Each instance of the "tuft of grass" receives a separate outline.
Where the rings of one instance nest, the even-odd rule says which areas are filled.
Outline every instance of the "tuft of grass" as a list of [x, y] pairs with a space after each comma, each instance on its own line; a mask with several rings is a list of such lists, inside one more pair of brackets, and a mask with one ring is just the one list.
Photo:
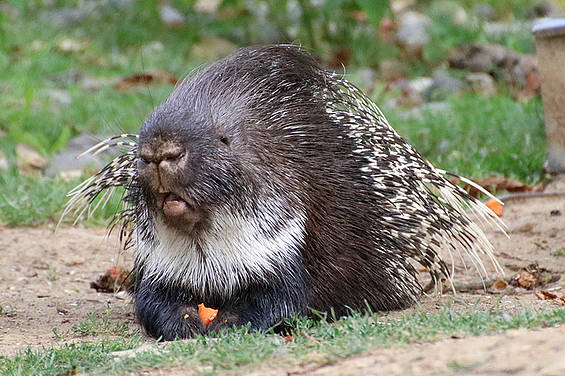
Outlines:
[[543, 113], [543, 108], [540, 98], [535, 98], [526, 102], [519, 102], [502, 95], [487, 97], [479, 95], [468, 95], [461, 98], [451, 98], [448, 102], [451, 108], [443, 112], [424, 112], [421, 117], [406, 119], [402, 109], [396, 109], [387, 114], [390, 122], [397, 131], [411, 142], [419, 152], [437, 166], [460, 174], [477, 178], [493, 175], [513, 177], [529, 183], [540, 180], [543, 176], [543, 166], [546, 152]]
[[110, 311], [108, 310], [100, 317], [94, 312], [89, 314], [87, 319], [78, 324], [74, 325], [71, 329], [72, 333], [82, 336], [98, 336], [102, 335], [107, 336], [120, 336], [127, 337], [133, 335], [134, 333], [126, 323], [116, 322], [112, 321], [109, 317]]
[[[200, 336], [191, 340], [175, 341], [157, 346], [143, 347], [135, 351], [135, 356], [113, 352], [137, 348], [140, 344], [141, 337], [124, 334], [122, 338], [111, 340], [106, 339], [96, 344], [63, 345], [62, 347], [39, 350], [27, 350], [14, 357], [0, 357], [0, 372], [7, 375], [24, 374], [59, 374], [68, 372], [108, 374], [112, 373], [136, 372], [170, 368], [203, 373], [220, 373], [232, 370], [250, 370], [264, 364], [274, 367], [288, 367], [311, 363], [326, 364], [342, 358], [380, 347], [401, 346], [416, 342], [429, 342], [450, 336], [488, 335], [515, 328], [534, 328], [555, 326], [565, 323], [565, 309], [546, 312], [525, 311], [512, 314], [493, 309], [485, 311], [458, 312], [448, 307], [436, 314], [418, 313], [405, 314], [397, 318], [380, 318], [377, 314], [353, 312], [351, 316], [340, 319], [333, 323], [305, 318], [295, 318], [287, 321], [292, 338], [272, 333], [250, 332], [248, 327], [226, 330], [214, 338]], [[100, 328], [99, 318], [89, 318], [84, 327], [94, 326]], [[451, 368], [458, 369], [460, 365], [452, 364]]]

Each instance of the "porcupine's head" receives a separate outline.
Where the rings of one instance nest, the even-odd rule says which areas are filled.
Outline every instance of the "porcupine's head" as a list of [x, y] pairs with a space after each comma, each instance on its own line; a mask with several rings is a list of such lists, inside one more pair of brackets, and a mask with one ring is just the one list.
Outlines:
[[155, 218], [189, 237], [199, 237], [211, 224], [215, 216], [227, 213], [244, 218], [261, 216], [261, 222], [274, 227], [296, 217], [301, 208], [300, 170], [293, 163], [295, 154], [292, 127], [314, 122], [323, 123], [315, 117], [326, 117], [324, 103], [320, 95], [313, 94], [325, 85], [324, 73], [313, 59], [294, 46], [286, 49], [279, 47], [256, 49], [241, 49], [235, 54], [182, 81], [164, 103], [157, 107], [143, 125], [139, 135], [137, 161], [138, 181], [149, 211]]

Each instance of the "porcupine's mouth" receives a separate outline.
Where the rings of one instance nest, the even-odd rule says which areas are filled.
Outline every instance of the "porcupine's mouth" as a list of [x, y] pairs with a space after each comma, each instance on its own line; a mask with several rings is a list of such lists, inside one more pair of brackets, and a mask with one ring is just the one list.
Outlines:
[[160, 207], [165, 220], [168, 224], [185, 231], [191, 231], [196, 224], [202, 220], [202, 213], [194, 206], [178, 195], [172, 192], [166, 192], [164, 193], [159, 193], [157, 197], [159, 207]]
[[188, 203], [174, 193], [169, 193], [164, 196], [162, 207], [163, 212], [166, 216], [177, 217], [185, 214], [189, 209]]

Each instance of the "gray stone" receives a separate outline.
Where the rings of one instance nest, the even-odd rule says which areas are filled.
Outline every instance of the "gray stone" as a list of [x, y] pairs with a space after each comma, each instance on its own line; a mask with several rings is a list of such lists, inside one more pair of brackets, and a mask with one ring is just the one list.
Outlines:
[[423, 48], [429, 44], [430, 38], [427, 29], [431, 22], [430, 18], [420, 13], [411, 11], [400, 14], [398, 21], [398, 26], [396, 36], [397, 41], [407, 53], [417, 54], [422, 52]]
[[176, 9], [169, 4], [164, 3], [159, 6], [159, 11], [161, 20], [165, 25], [170, 27], [183, 26], [185, 23], [185, 19], [183, 15]]
[[77, 25], [84, 21], [88, 13], [88, 9], [70, 8], [59, 8], [61, 9], [56, 9], [42, 12], [40, 15], [40, 19], [45, 22], [51, 23], [53, 25], [59, 27]]
[[102, 156], [98, 155], [97, 156], [87, 155], [77, 159], [79, 155], [106, 138], [89, 134], [82, 134], [70, 140], [67, 144], [66, 149], [62, 152], [55, 155], [51, 160], [50, 165], [50, 169], [55, 171], [58, 175], [62, 173], [66, 176], [75, 172], [79, 175], [82, 170], [88, 167], [99, 169], [105, 165], [105, 161]]
[[497, 19], [498, 15], [495, 9], [489, 4], [476, 4], [472, 9], [472, 13], [475, 15], [480, 19], [489, 21], [493, 21]]
[[480, 72], [476, 73], [470, 73], [464, 78], [474, 92], [486, 95], [492, 95], [497, 92], [495, 83], [493, 77], [487, 73]]
[[72, 99], [70, 95], [67, 90], [59, 89], [47, 89], [46, 92], [50, 100], [58, 105], [63, 107], [67, 107], [71, 105], [72, 103]]
[[391, 84], [391, 88], [396, 89], [401, 91], [403, 96], [403, 102], [406, 102], [412, 105], [419, 105], [426, 101], [425, 94], [429, 89], [433, 83], [433, 79], [429, 77], [420, 77], [413, 80], [400, 80], [396, 81]]
[[42, 169], [46, 167], [48, 163], [46, 159], [39, 154], [39, 152], [30, 146], [22, 143], [18, 143], [16, 147], [17, 162], [20, 169], [24, 169], [29, 166], [35, 169]]
[[5, 151], [0, 150], [0, 170], [7, 171], [9, 168], [9, 164], [5, 153], [3, 152]]
[[464, 90], [465, 90], [467, 86], [465, 82], [453, 76], [446, 72], [442, 71], [437, 71], [434, 75], [432, 84], [426, 92], [425, 95], [425, 99], [428, 101], [436, 101], [445, 99], [449, 96], [458, 94]]
[[403, 120], [422, 120], [431, 114], [444, 113], [448, 113], [452, 111], [452, 108], [450, 104], [446, 102], [431, 102], [423, 105], [419, 107], [414, 108], [400, 112], [399, 117]]
[[533, 5], [531, 9], [528, 12], [528, 18], [539, 18], [555, 16], [559, 10], [552, 2], [545, 0], [544, 1], [540, 1]]
[[436, 17], [442, 18], [448, 20], [457, 25], [462, 25], [468, 22], [468, 17], [467, 13], [463, 7], [455, 2], [447, 0], [441, 0], [432, 3], [430, 10], [431, 14]]
[[489, 37], [495, 39], [499, 39], [507, 35], [515, 35], [520, 34], [525, 35], [529, 35], [533, 26], [532, 22], [528, 21], [514, 21], [510, 22], [487, 22], [483, 24], [482, 29], [485, 34]]

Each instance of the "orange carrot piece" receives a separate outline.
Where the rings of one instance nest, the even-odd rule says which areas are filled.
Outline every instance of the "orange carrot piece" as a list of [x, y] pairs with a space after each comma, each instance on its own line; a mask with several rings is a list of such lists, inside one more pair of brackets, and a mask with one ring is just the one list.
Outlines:
[[211, 321], [214, 320], [217, 315], [218, 311], [218, 310], [206, 307], [202, 303], [198, 305], [198, 313], [202, 321], [206, 327], [210, 324]]
[[503, 212], [503, 207], [501, 203], [493, 199], [491, 199], [487, 201], [485, 205], [490, 209], [498, 216], [502, 216]]

